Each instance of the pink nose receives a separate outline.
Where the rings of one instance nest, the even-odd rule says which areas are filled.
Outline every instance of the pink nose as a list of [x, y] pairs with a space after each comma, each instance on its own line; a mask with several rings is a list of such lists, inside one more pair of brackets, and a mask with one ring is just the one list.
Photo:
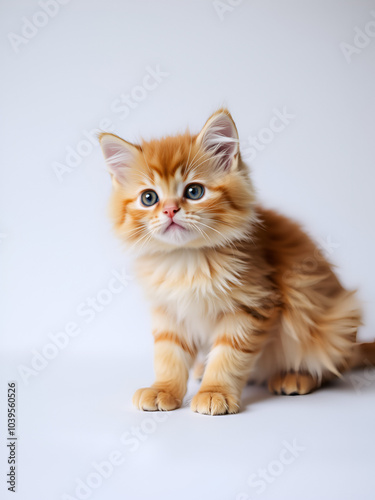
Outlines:
[[172, 219], [173, 219], [174, 215], [181, 209], [175, 205], [170, 205], [172, 206], [168, 206], [164, 207], [163, 212], [163, 213], [167, 215]]

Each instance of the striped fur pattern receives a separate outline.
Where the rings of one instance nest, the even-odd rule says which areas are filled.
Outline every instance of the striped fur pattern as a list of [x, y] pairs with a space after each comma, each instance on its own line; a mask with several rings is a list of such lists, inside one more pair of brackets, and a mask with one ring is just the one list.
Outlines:
[[[221, 109], [211, 117], [198, 135], [183, 134], [133, 145], [112, 134], [101, 134], [100, 141], [113, 182], [111, 210], [116, 232], [134, 251], [137, 273], [152, 306], [156, 381], [151, 387], [137, 390], [132, 401], [141, 410], [172, 410], [181, 406], [186, 390], [190, 370], [196, 362], [195, 374], [202, 378], [200, 390], [190, 403], [195, 412], [212, 415], [239, 412], [242, 389], [248, 380], [268, 384], [270, 391], [279, 394], [305, 394], [352, 366], [360, 366], [365, 358], [369, 360], [367, 349], [356, 344], [356, 334], [361, 321], [360, 308], [353, 292], [345, 290], [336, 277], [330, 265], [314, 243], [294, 221], [258, 205], [248, 169], [241, 159], [236, 127], [228, 111]], [[186, 189], [196, 183], [204, 187], [204, 194], [199, 200], [188, 199]], [[142, 206], [142, 194], [151, 190], [156, 193], [158, 201], [151, 206]], [[373, 344], [370, 351], [371, 362], [375, 360]]]

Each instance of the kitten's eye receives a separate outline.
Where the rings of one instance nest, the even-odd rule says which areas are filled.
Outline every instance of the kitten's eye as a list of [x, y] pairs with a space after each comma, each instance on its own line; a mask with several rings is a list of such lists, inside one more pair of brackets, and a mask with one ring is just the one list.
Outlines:
[[203, 186], [200, 184], [191, 184], [186, 187], [184, 194], [185, 198], [196, 200], [200, 199], [204, 194], [205, 190]]
[[141, 195], [141, 203], [145, 206], [151, 206], [157, 203], [159, 200], [158, 196], [156, 192], [152, 190], [146, 190], [148, 191], [144, 191]]

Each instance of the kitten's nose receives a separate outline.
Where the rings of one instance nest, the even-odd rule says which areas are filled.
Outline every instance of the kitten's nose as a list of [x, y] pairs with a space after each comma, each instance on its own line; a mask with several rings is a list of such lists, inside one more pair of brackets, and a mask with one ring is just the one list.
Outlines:
[[175, 205], [170, 205], [163, 207], [163, 213], [167, 215], [168, 215], [172, 220], [174, 216], [180, 209], [177, 205], [173, 204]]

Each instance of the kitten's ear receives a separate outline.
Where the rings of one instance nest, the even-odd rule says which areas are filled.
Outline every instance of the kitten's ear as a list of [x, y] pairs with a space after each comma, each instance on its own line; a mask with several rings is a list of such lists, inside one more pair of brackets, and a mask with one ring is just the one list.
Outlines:
[[109, 171], [120, 184], [125, 184], [129, 170], [134, 163], [137, 156], [138, 150], [137, 146], [127, 142], [114, 134], [106, 133], [99, 134], [100, 143]]
[[230, 114], [226, 109], [220, 110], [210, 117], [199, 134], [197, 140], [201, 147], [213, 155], [217, 160], [217, 167], [225, 171], [229, 170], [231, 167], [235, 158], [239, 151], [239, 142], [237, 130], [233, 120]]

